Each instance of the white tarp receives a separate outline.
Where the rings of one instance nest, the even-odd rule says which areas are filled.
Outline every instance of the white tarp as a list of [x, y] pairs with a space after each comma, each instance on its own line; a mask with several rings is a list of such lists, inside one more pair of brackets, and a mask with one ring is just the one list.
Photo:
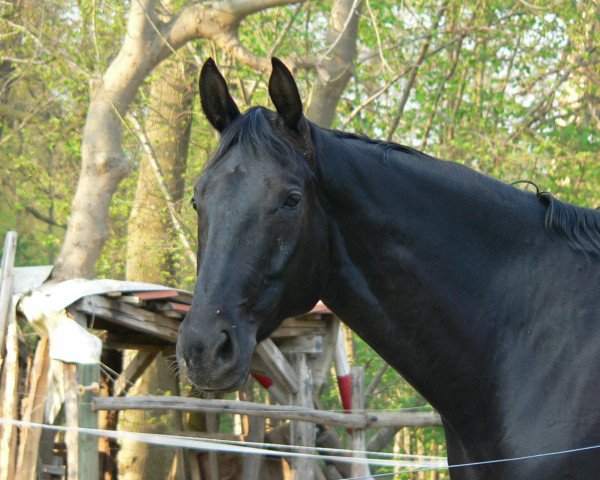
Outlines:
[[[19, 285], [28, 285], [37, 289], [23, 295], [18, 305], [19, 310], [36, 329], [49, 338], [49, 355], [53, 359], [71, 363], [87, 364], [99, 362], [102, 349], [102, 343], [100, 339], [66, 315], [65, 309], [82, 298], [90, 295], [105, 294], [112, 292], [133, 292], [174, 290], [165, 286], [143, 283], [103, 279], [90, 280], [86, 279], [73, 279], [61, 282], [47, 282], [40, 286], [36, 285], [36, 280], [31, 279], [35, 275], [30, 275], [28, 281], [22, 281]], [[40, 269], [38, 279], [48, 275], [45, 270]]]

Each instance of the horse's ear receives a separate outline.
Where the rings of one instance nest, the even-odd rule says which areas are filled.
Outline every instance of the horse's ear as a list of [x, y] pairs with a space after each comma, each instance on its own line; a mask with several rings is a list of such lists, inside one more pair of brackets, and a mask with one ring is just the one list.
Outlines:
[[288, 128], [297, 129], [303, 114], [301, 100], [296, 83], [291, 73], [282, 61], [273, 56], [272, 61], [273, 70], [269, 82], [269, 94], [278, 114], [284, 121], [284, 123]]
[[203, 110], [207, 118], [214, 128], [221, 132], [235, 120], [241, 114], [229, 92], [226, 81], [219, 71], [213, 59], [209, 58], [204, 64], [201, 70], [199, 82], [199, 89], [201, 102]]

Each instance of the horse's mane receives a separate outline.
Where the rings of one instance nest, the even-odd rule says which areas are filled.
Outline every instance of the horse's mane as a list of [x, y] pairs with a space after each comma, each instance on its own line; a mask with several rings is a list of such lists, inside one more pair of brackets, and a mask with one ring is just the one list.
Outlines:
[[541, 192], [536, 195], [547, 204], [547, 209], [545, 217], [545, 226], [546, 230], [556, 232], [566, 239], [569, 246], [575, 250], [582, 251], [589, 254], [600, 255], [600, 210], [592, 209], [577, 206], [562, 202], [547, 192]]
[[364, 143], [372, 145], [377, 145], [384, 149], [384, 161], [387, 161], [387, 156], [390, 151], [398, 151], [407, 154], [423, 158], [430, 157], [419, 150], [400, 144], [393, 142], [381, 140], [375, 140], [363, 134], [353, 133], [336, 130], [329, 130], [329, 132], [338, 138], [345, 139], [349, 139], [362, 141]]
[[[536, 185], [531, 182], [525, 182], [534, 185], [537, 191], [536, 196], [547, 205], [544, 224], [545, 228], [548, 232], [553, 232], [563, 237], [572, 249], [589, 254], [600, 256], [600, 210], [586, 208], [562, 202], [548, 192], [540, 192]], [[384, 161], [387, 160], [387, 156], [390, 151], [397, 151], [424, 159], [432, 157], [413, 148], [392, 142], [371, 139], [365, 135], [334, 130], [329, 130], [336, 138], [358, 140], [367, 144], [380, 146], [384, 151]]]

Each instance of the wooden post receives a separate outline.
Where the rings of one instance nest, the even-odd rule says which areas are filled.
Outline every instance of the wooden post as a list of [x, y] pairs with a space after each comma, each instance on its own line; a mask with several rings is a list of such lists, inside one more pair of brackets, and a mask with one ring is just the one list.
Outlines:
[[[312, 384], [312, 378], [311, 371], [308, 364], [307, 354], [293, 354], [291, 357], [296, 368], [296, 375], [298, 379], [297, 393], [293, 394], [294, 405], [304, 408], [313, 409]], [[303, 446], [314, 447], [315, 441], [315, 427], [314, 423], [304, 422], [294, 422], [292, 425], [291, 444], [297, 446]], [[292, 470], [294, 480], [313, 480], [315, 476], [314, 468], [315, 464], [314, 460], [306, 458], [294, 458], [292, 461]]]
[[[352, 431], [352, 449], [356, 451], [352, 456], [359, 461], [352, 464], [352, 476], [366, 479], [370, 478], [370, 471], [368, 465], [359, 460], [366, 459], [365, 450], [366, 452], [366, 431], [362, 428], [354, 428]], [[352, 409], [359, 413], [364, 412], [364, 368], [356, 366], [351, 368], [352, 404]]]
[[0, 367], [1, 369], [4, 352], [4, 345], [8, 322], [8, 314], [11, 304], [13, 278], [14, 262], [16, 252], [17, 240], [17, 236], [16, 232], [10, 231], [6, 233], [2, 257], [0, 268]]
[[65, 395], [65, 399], [64, 406], [67, 426], [72, 430], [66, 432], [65, 437], [65, 441], [67, 449], [67, 480], [78, 480], [79, 471], [78, 436], [78, 432], [74, 429], [78, 429], [78, 401], [77, 388], [78, 384], [77, 379], [77, 364], [64, 363], [63, 369], [64, 373]]
[[[6, 234], [0, 268], [0, 400], [0, 417], [8, 419], [17, 419], [18, 413], [18, 380], [19, 376], [18, 355], [18, 329], [14, 307], [12, 303], [12, 290], [14, 271], [14, 263], [17, 241], [17, 234], [11, 231]], [[9, 424], [0, 427], [0, 480], [14, 478], [16, 463], [16, 428]], [[4, 355], [6, 345], [6, 357]]]
[[[219, 480], [219, 470], [217, 452], [209, 451], [207, 455], [208, 457], [208, 462], [209, 480]], [[207, 432], [211, 434], [218, 432], [218, 414], [214, 413], [206, 413], [206, 420]]]
[[[77, 426], [83, 428], [98, 429], [98, 413], [92, 410], [92, 399], [99, 395], [100, 369], [99, 364], [82, 364], [77, 366], [77, 374], [76, 378], [77, 384]], [[99, 439], [97, 436], [81, 433], [78, 436], [78, 480], [96, 480], [99, 475]], [[74, 318], [82, 327], [87, 328], [87, 318], [85, 314], [77, 313]]]
[[[42, 337], [37, 345], [31, 369], [29, 383], [29, 391], [22, 419], [27, 422], [42, 423], [44, 419], [44, 410], [48, 389], [48, 377], [50, 365], [50, 359], [48, 353], [48, 337]], [[34, 480], [36, 476], [36, 471], [40, 439], [42, 433], [41, 429], [25, 427], [21, 429], [16, 478], [24, 480]]]
[[297, 394], [298, 388], [299, 380], [293, 368], [279, 349], [271, 339], [266, 339], [257, 345], [255, 351], [259, 358], [270, 368], [272, 377], [276, 384], [280, 385], [292, 394]]
[[[258, 480], [260, 477], [260, 469], [262, 462], [262, 456], [258, 455], [243, 455], [242, 476], [243, 480]], [[264, 441], [265, 427], [265, 419], [254, 417], [250, 417], [249, 422], [249, 430], [247, 438], [247, 441], [261, 443]]]
[[[97, 480], [99, 473], [99, 467], [98, 436], [81, 433], [78, 435], [79, 443], [78, 447], [79, 469], [78, 480]], [[88, 390], [83, 393], [78, 395], [78, 427], [98, 429], [98, 414], [91, 409], [91, 399], [98, 395], [99, 389], [97, 390]], [[89, 387], [93, 388], [95, 383], [99, 388], [100, 371], [98, 363], [88, 365], [79, 365], [77, 368], [77, 377], [78, 387]]]
[[[18, 354], [18, 327], [16, 321], [14, 309], [10, 308], [8, 316], [8, 322], [6, 338], [6, 356], [3, 363], [0, 378], [0, 415], [3, 419], [12, 420], [18, 419], [18, 381], [19, 377]], [[0, 429], [0, 480], [6, 480], [14, 478], [16, 463], [16, 448], [17, 428], [9, 424], [4, 424]]]

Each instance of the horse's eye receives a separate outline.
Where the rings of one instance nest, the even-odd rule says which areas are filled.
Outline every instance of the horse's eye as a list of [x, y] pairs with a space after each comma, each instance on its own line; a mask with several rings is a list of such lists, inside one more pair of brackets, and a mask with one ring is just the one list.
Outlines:
[[299, 204], [301, 199], [301, 194], [298, 192], [291, 192], [287, 197], [284, 203], [284, 208], [288, 209], [292, 209], [296, 208]]
[[196, 210], [197, 212], [197, 204], [195, 198], [192, 198], [191, 200], [191, 204], [195, 211]]

